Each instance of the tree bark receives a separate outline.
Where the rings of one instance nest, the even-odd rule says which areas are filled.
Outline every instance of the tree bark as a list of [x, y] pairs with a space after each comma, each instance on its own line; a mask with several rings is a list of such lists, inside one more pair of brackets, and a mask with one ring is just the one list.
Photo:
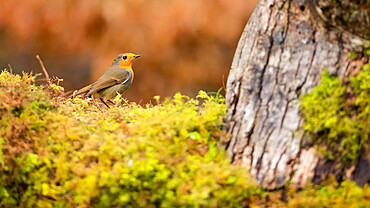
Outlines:
[[339, 177], [361, 177], [360, 185], [369, 181], [369, 156], [365, 154], [351, 167], [336, 168], [337, 162], [320, 157], [315, 149], [303, 139], [304, 133], [301, 128], [302, 120], [299, 114], [300, 96], [311, 91], [320, 81], [322, 72], [326, 69], [331, 73], [341, 77], [351, 73], [353, 69], [366, 62], [366, 58], [355, 61], [347, 58], [350, 51], [362, 52], [365, 44], [364, 38], [369, 36], [368, 30], [352, 31], [337, 24], [333, 14], [322, 8], [331, 4], [338, 4], [334, 1], [286, 0], [260, 0], [244, 30], [236, 51], [227, 82], [226, 101], [228, 106], [227, 117], [227, 132], [222, 142], [233, 162], [249, 169], [251, 174], [264, 188], [273, 189], [280, 187], [290, 181], [298, 187], [304, 187], [308, 181], [319, 182], [329, 174], [333, 174]]

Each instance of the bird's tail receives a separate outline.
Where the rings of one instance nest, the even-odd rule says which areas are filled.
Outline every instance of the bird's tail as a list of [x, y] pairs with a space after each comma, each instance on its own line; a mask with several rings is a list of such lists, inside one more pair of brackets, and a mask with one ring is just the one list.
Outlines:
[[67, 94], [68, 95], [59, 101], [63, 101], [71, 97], [73, 98], [74, 97], [80, 95], [85, 96], [90, 90], [91, 85], [89, 85], [87, 86], [82, 88], [78, 90], [76, 90], [72, 92], [67, 93]]

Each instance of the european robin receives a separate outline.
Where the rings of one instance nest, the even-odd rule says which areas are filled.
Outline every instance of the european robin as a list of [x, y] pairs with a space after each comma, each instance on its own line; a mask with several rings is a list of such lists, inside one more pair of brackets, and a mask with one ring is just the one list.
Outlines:
[[72, 94], [63, 99], [63, 100], [73, 96], [81, 95], [84, 97], [88, 97], [92, 96], [95, 98], [99, 98], [107, 107], [108, 105], [103, 100], [108, 100], [116, 97], [118, 93], [123, 94], [129, 87], [133, 83], [134, 73], [132, 69], [132, 62], [141, 55], [136, 55], [132, 53], [124, 53], [117, 56], [113, 61], [113, 62], [97, 81], [91, 84], [76, 91]]

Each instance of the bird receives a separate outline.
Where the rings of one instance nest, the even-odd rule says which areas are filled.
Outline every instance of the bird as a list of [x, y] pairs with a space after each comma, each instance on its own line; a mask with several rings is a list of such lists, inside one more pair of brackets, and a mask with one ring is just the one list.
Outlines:
[[112, 63], [96, 82], [93, 83], [78, 90], [76, 90], [71, 94], [62, 99], [63, 100], [80, 95], [84, 97], [91, 97], [98, 98], [109, 108], [105, 101], [110, 101], [110, 99], [115, 98], [118, 94], [122, 94], [129, 88], [133, 81], [134, 77], [134, 73], [132, 68], [132, 64], [135, 59], [141, 57], [141, 55], [137, 55], [133, 53], [122, 53], [115, 57]]

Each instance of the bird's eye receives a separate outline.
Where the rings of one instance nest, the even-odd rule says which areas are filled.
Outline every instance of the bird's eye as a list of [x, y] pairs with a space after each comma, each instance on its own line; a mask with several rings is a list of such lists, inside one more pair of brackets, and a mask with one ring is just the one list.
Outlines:
[[122, 59], [125, 60], [127, 59], [127, 56], [123, 56]]

